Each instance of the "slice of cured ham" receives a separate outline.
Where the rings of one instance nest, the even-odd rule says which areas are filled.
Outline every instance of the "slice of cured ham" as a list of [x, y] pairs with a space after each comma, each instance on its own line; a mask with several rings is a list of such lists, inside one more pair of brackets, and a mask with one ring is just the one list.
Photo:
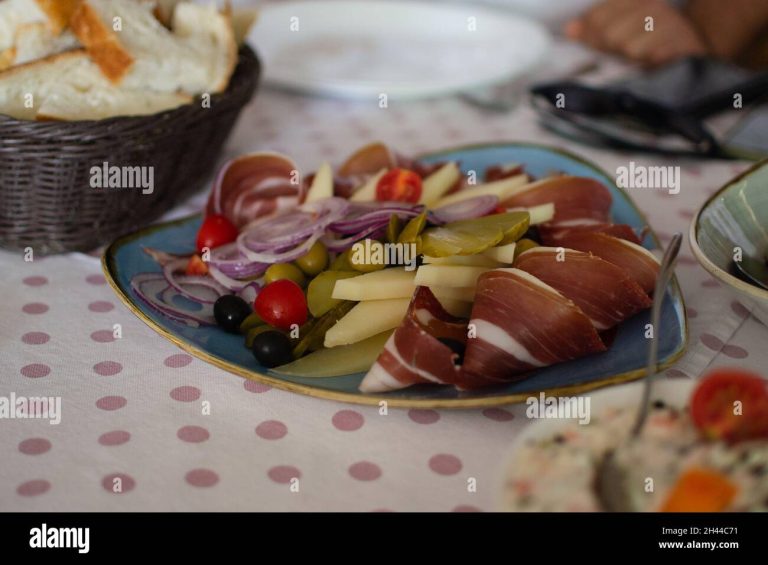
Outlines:
[[479, 384], [494, 384], [492, 380], [482, 377], [476, 378], [465, 375], [457, 364], [458, 356], [442, 339], [449, 340], [463, 344], [467, 339], [467, 321], [449, 315], [427, 287], [417, 287], [403, 322], [388, 340], [383, 351], [363, 380], [359, 388], [363, 393], [372, 393], [390, 391], [421, 383], [465, 385], [475, 382]]
[[646, 293], [653, 293], [660, 265], [658, 260], [652, 253], [641, 246], [623, 239], [600, 233], [581, 232], [573, 233], [569, 236], [567, 244], [568, 248], [591, 253], [625, 270], [631, 278], [635, 280]]
[[304, 185], [297, 181], [297, 167], [293, 161], [279, 154], [265, 152], [244, 155], [226, 163], [219, 173], [207, 204], [206, 214], [223, 214], [237, 226], [241, 227], [257, 218], [298, 205], [303, 196]]
[[521, 254], [515, 262], [515, 267], [527, 272], [558, 291], [564, 296], [574, 302], [590, 319], [597, 330], [601, 331], [612, 327], [640, 311], [650, 307], [652, 301], [636, 281], [631, 278], [626, 271], [592, 254], [579, 251], [546, 247], [537, 247]]
[[470, 338], [467, 343], [463, 366], [466, 375], [480, 379], [511, 380], [524, 377], [523, 373], [538, 368], [600, 352], [606, 349], [590, 320], [578, 306], [551, 287], [524, 271], [514, 268], [492, 270], [480, 276], [469, 328]]
[[543, 204], [554, 203], [555, 207], [555, 215], [551, 223], [563, 227], [586, 224], [605, 223], [609, 222], [609, 215], [612, 199], [609, 190], [601, 183], [591, 178], [568, 176], [558, 176], [540, 180], [521, 188], [521, 191], [504, 200], [501, 205], [507, 207], [531, 207]]
[[579, 225], [570, 227], [564, 227], [548, 225], [542, 225], [538, 227], [539, 236], [543, 245], [556, 247], [561, 246], [567, 247], [568, 240], [573, 233], [582, 232], [594, 232], [601, 233], [624, 239], [633, 243], [640, 244], [642, 240], [631, 226], [623, 224], [598, 223], [594, 224]]

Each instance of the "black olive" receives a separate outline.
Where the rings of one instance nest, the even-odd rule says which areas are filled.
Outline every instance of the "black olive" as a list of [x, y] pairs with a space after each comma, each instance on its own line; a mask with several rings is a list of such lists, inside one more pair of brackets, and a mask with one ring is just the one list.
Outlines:
[[292, 347], [290, 339], [286, 334], [276, 330], [269, 330], [259, 334], [253, 339], [252, 351], [255, 357], [260, 364], [266, 367], [271, 368], [291, 362], [293, 360], [292, 353]]
[[239, 328], [243, 321], [250, 315], [252, 311], [249, 305], [241, 298], [235, 295], [224, 295], [217, 299], [214, 305], [214, 316], [218, 325], [227, 332], [234, 333], [239, 333]]
[[455, 364], [460, 365], [462, 364], [465, 347], [463, 343], [455, 339], [449, 338], [438, 338], [439, 341], [451, 349], [458, 357], [454, 362]]

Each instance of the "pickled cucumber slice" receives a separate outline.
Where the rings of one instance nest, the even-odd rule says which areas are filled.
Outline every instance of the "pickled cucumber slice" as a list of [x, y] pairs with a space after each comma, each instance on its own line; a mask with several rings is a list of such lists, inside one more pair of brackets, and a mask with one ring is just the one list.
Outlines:
[[304, 355], [307, 351], [314, 351], [322, 348], [324, 344], [326, 332], [332, 327], [352, 309], [357, 303], [349, 301], [342, 301], [337, 306], [325, 313], [322, 317], [318, 318], [306, 334], [302, 334], [298, 342], [293, 349], [293, 354], [295, 358], [299, 358]]
[[307, 288], [307, 302], [310, 313], [315, 317], [320, 317], [341, 303], [341, 300], [332, 298], [332, 294], [337, 281], [358, 276], [363, 273], [355, 271], [324, 271], [315, 277], [309, 284]]
[[447, 257], [453, 255], [470, 255], [480, 253], [491, 247], [501, 244], [511, 243], [522, 237], [528, 229], [530, 218], [528, 213], [523, 211], [516, 211], [449, 223], [441, 227], [429, 228], [424, 231], [421, 236], [421, 252], [431, 257]]
[[319, 350], [280, 367], [276, 367], [274, 370], [287, 375], [303, 377], [329, 377], [346, 375], [369, 370], [380, 354], [391, 334], [391, 330], [373, 336], [354, 344]]

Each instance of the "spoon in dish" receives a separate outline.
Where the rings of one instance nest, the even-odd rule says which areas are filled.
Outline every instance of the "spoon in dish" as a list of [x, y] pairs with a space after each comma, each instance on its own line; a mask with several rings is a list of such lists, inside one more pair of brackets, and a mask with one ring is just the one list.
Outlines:
[[626, 470], [616, 461], [616, 452], [625, 448], [639, 437], [644, 427], [649, 410], [652, 385], [657, 373], [658, 361], [659, 332], [661, 308], [669, 281], [673, 273], [675, 260], [680, 249], [682, 234], [676, 232], [665, 252], [655, 286], [651, 315], [653, 334], [649, 344], [643, 393], [638, 413], [628, 438], [621, 444], [604, 455], [597, 468], [595, 486], [599, 500], [605, 510], [615, 512], [625, 512], [633, 509], [628, 489]]
[[768, 290], [768, 267], [765, 262], [745, 255], [740, 261], [733, 261], [736, 269], [741, 276], [745, 281], [764, 289]]

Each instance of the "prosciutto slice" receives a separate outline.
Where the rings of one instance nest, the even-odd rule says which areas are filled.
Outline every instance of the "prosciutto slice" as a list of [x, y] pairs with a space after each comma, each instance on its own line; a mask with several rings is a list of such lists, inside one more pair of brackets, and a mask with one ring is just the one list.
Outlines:
[[591, 253], [625, 270], [631, 278], [635, 280], [646, 293], [652, 293], [654, 289], [659, 270], [659, 261], [652, 253], [641, 246], [626, 240], [601, 233], [581, 231], [583, 232], [573, 233], [568, 238], [568, 248]]
[[516, 267], [534, 276], [553, 288], [572, 301], [584, 312], [598, 331], [602, 331], [612, 327], [640, 311], [650, 307], [652, 301], [635, 280], [631, 278], [625, 270], [589, 253], [572, 250], [560, 250], [549, 247], [537, 247], [521, 254], [514, 263]]
[[593, 179], [582, 177], [564, 176], [551, 177], [529, 184], [520, 192], [504, 200], [501, 205], [505, 207], [531, 207], [554, 202], [555, 208], [555, 215], [551, 223], [563, 227], [586, 224], [607, 223], [612, 200], [609, 190], [601, 183]]
[[493, 384], [493, 380], [483, 377], [475, 378], [465, 375], [457, 363], [459, 355], [439, 339], [453, 340], [463, 345], [467, 340], [467, 321], [448, 314], [427, 287], [417, 287], [404, 320], [387, 342], [383, 351], [361, 383], [359, 389], [365, 393], [374, 393], [394, 390], [421, 383], [450, 384], [461, 386], [474, 382], [478, 384]]
[[604, 351], [606, 348], [586, 314], [570, 300], [548, 285], [526, 272], [516, 268], [487, 271], [478, 280], [476, 296], [469, 327], [470, 335], [466, 348], [463, 369], [466, 375], [477, 379], [512, 380], [524, 378], [530, 370]]
[[597, 223], [595, 224], [588, 224], [569, 227], [561, 227], [549, 225], [542, 225], [538, 227], [539, 235], [543, 245], [557, 247], [561, 246], [568, 247], [568, 241], [572, 234], [583, 232], [594, 232], [601, 233], [624, 239], [633, 243], [641, 244], [641, 238], [630, 225], [623, 224]]
[[295, 206], [302, 200], [305, 187], [303, 183], [297, 181], [297, 166], [293, 161], [284, 156], [274, 153], [263, 152], [241, 156], [226, 163], [219, 173], [207, 204], [206, 214], [223, 214], [239, 228], [260, 217]]

